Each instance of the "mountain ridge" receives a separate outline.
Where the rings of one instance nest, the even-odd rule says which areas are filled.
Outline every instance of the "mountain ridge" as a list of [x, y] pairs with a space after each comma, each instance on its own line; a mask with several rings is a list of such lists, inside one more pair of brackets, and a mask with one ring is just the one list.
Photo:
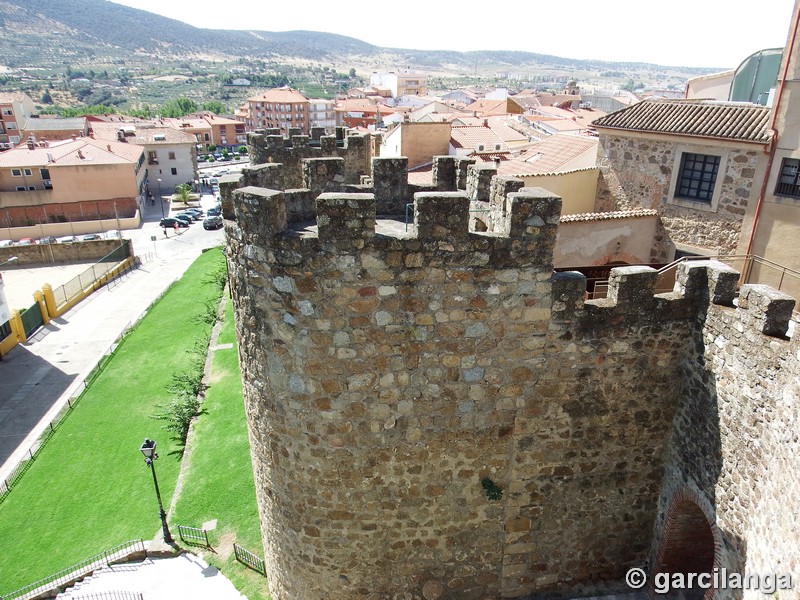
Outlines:
[[[0, 55], [10, 57], [11, 67], [30, 66], [21, 63], [38, 60], [44, 61], [54, 52], [36, 52], [36, 42], [55, 44], [69, 41], [77, 55], [94, 56], [102, 49], [123, 51], [154, 52], [167, 48], [174, 58], [189, 57], [209, 53], [232, 58], [275, 56], [314, 60], [341, 60], [351, 57], [383, 61], [394, 56], [398, 63], [432, 68], [450, 65], [465, 70], [477, 61], [490, 65], [515, 68], [538, 64], [580, 69], [640, 68], [672, 69], [688, 74], [707, 74], [719, 69], [657, 65], [632, 61], [618, 62], [568, 58], [523, 51], [485, 50], [465, 52], [445, 50], [421, 50], [379, 47], [354, 38], [333, 33], [309, 31], [270, 32], [253, 29], [247, 30], [201, 29], [174, 19], [104, 0], [0, 0]], [[91, 41], [99, 42], [100, 47], [91, 47]], [[50, 63], [64, 62], [57, 59], [54, 55]], [[51, 25], [48, 29], [41, 24], [45, 21]], [[38, 30], [32, 36], [25, 31]], [[109, 23], [120, 24], [110, 28]]]

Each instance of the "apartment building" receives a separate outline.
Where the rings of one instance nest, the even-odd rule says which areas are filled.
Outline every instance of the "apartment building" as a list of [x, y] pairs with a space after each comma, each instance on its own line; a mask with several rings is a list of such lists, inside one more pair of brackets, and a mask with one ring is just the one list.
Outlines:
[[10, 92], [6, 93], [0, 92], [0, 151], [9, 149], [20, 143], [22, 137], [21, 130], [34, 111], [34, 102], [28, 95], [21, 92]]
[[311, 127], [324, 127], [328, 132], [332, 132], [336, 125], [336, 119], [335, 104], [332, 100], [318, 99], [309, 99], [309, 118]]
[[0, 223], [4, 227], [21, 227], [35, 224], [134, 216], [145, 184], [146, 170], [146, 157], [143, 147], [120, 142], [85, 138], [50, 143], [44, 142], [23, 144], [0, 154]]
[[310, 102], [302, 93], [285, 85], [285, 87], [269, 89], [258, 95], [248, 98], [247, 103], [248, 110], [245, 119], [245, 125], [248, 130], [267, 128], [279, 128], [283, 133], [288, 135], [290, 129], [300, 129], [306, 136], [310, 130]]
[[392, 71], [387, 73], [383, 73], [373, 72], [370, 78], [370, 84], [374, 87], [382, 87], [390, 89], [393, 97], [428, 95], [427, 76], [412, 70], [405, 69], [396, 72]]

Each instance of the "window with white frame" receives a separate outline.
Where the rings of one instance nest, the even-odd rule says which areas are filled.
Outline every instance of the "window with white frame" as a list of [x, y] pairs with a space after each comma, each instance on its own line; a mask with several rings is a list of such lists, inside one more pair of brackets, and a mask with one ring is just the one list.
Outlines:
[[17, 168], [15, 169], [11, 169], [11, 173], [13, 177], [21, 177], [22, 175], [22, 170]]
[[781, 167], [775, 191], [775, 195], [800, 198], [800, 159], [784, 158]]

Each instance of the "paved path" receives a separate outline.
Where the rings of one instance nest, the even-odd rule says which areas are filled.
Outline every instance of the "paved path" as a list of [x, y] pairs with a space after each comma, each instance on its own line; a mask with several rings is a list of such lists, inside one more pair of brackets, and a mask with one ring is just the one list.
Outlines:
[[63, 600], [82, 598], [102, 593], [116, 591], [140, 592], [145, 600], [247, 600], [235, 588], [228, 579], [224, 577], [216, 567], [210, 566], [201, 558], [187, 552], [175, 558], [149, 558], [141, 562], [121, 564], [102, 568], [91, 577], [56, 597]]

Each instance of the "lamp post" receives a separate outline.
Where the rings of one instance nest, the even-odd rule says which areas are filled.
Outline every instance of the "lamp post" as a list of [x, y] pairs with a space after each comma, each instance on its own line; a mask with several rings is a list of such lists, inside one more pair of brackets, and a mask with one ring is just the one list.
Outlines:
[[172, 544], [173, 540], [168, 527], [165, 510], [164, 511], [155, 469], [154, 462], [158, 457], [157, 453], [155, 452], [156, 442], [146, 437], [140, 449], [145, 458], [145, 464], [151, 468], [158, 503], [164, 541], [168, 544]]
[[163, 218], [165, 217], [163, 203], [163, 198], [161, 192], [161, 179], [159, 178], [157, 179], [158, 187], [159, 203], [160, 205], [162, 217]]
[[3, 266], [10, 263], [15, 261], [19, 259], [18, 258], [17, 256], [11, 256], [5, 261], [1, 263], [0, 262], [0, 266]]

